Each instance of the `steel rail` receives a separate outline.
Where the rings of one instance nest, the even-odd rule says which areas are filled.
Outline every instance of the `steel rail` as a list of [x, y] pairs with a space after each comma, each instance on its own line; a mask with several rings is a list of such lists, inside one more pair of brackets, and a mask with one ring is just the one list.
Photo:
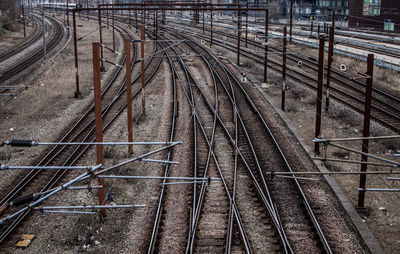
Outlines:
[[[25, 69], [43, 57], [43, 47], [41, 47], [33, 52], [31, 55], [20, 62], [0, 73], [0, 83], [4, 83], [5, 81], [18, 74]], [[56, 20], [51, 17], [47, 16], [46, 18], [50, 21], [52, 25], [55, 29], [55, 33], [51, 40], [47, 41], [46, 46], [47, 50], [49, 51], [53, 49], [61, 40], [62, 39], [64, 34], [63, 33], [62, 25]]]
[[[120, 88], [118, 93], [110, 103], [111, 104], [107, 105], [103, 111], [103, 115], [110, 109], [112, 104], [116, 102], [118, 98], [120, 98], [125, 91], [125, 81]], [[85, 114], [70, 130], [64, 137], [61, 141], [65, 141], [68, 136], [79, 126], [79, 123], [82, 123], [84, 118], [87, 117], [92, 110], [93, 106], [88, 109]], [[104, 126], [104, 130], [108, 128], [113, 121], [122, 113], [126, 106], [126, 102], [113, 117], [109, 123]], [[32, 180], [33, 177], [26, 176], [20, 183], [19, 187], [17, 189], [18, 191], [22, 190], [27, 183], [23, 183], [28, 179]], [[146, 81], [147, 82], [152, 79], [156, 71], [160, 67], [161, 61], [156, 65], [153, 71]], [[59, 180], [62, 175], [54, 176], [52, 177], [53, 183], [49, 183], [46, 188], [51, 188], [55, 183], [55, 182]], [[71, 163], [72, 164], [76, 162], [78, 158], [86, 151], [88, 147], [86, 147], [83, 151], [79, 153]], [[103, 96], [108, 89], [116, 78], [118, 74], [115, 74], [112, 80], [109, 84], [106, 89], [103, 90]], [[42, 162], [46, 160], [55, 149], [54, 148], [46, 155]], [[4, 204], [13, 197], [7, 199], [3, 199], [1, 204], [5, 205]], [[133, 84], [140, 78], [140, 73], [132, 83]], [[140, 90], [139, 90], [131, 97], [134, 98], [139, 94]], [[23, 214], [25, 215], [19, 217], [19, 221], [23, 219], [27, 214]], [[0, 238], [1, 243], [8, 234], [3, 236], [5, 237]], [[16, 225], [11, 228], [10, 233], [14, 229]], [[146, 68], [150, 65], [151, 61], [149, 61]], [[94, 127], [91, 130], [92, 133], [94, 131]], [[12, 196], [16, 196], [15, 192]], [[71, 155], [69, 159], [73, 158]], [[89, 125], [86, 125], [85, 129]], [[88, 134], [86, 138], [90, 135]], [[79, 135], [74, 136], [78, 137]], [[74, 153], [77, 151], [76, 149]], [[136, 53], [135, 58], [136, 60]], [[15, 190], [16, 188], [12, 189]]]
[[[346, 86], [350, 86], [347, 81], [349, 81], [362, 88], [365, 88], [365, 83], [359, 80], [354, 79], [350, 76], [344, 73], [337, 70], [332, 70], [332, 73], [338, 76], [337, 78], [333, 74], [331, 78], [337, 81]], [[304, 56], [294, 55], [288, 54], [287, 58], [297, 63], [299, 60], [303, 61], [303, 66], [305, 66], [316, 71], [317, 69], [317, 61]], [[392, 100], [396, 102], [400, 102], [400, 98], [393, 95], [387, 92], [376, 87], [374, 87], [373, 92]], [[232, 38], [236, 40], [235, 35], [220, 31], [214, 29], [214, 33], [219, 34]], [[248, 39], [248, 43], [256, 47], [260, 48], [260, 50], [263, 50], [263, 46], [259, 43], [249, 40]], [[269, 48], [273, 49], [275, 53], [276, 52], [280, 52], [282, 50], [274, 46], [270, 45]], [[391, 103], [388, 103], [380, 101], [384, 104], [389, 107], [393, 107]], [[241, 42], [245, 40], [244, 38], [241, 38]], [[323, 67], [327, 70], [327, 65]], [[203, 37], [203, 35], [199, 34], [200, 37]], [[198, 30], [200, 28], [193, 27]], [[304, 62], [309, 63], [304, 65]], [[353, 89], [357, 89], [353, 86], [352, 87]], [[203, 38], [208, 39], [207, 36]], [[342, 77], [345, 80], [341, 80]], [[178, 23], [181, 24], [183, 23]], [[210, 29], [205, 29], [208, 30]]]
[[0, 53], [0, 62], [2, 62], [15, 55], [21, 52], [28, 47], [38, 41], [41, 37], [41, 29], [39, 29], [39, 19], [35, 16], [34, 15], [34, 20], [33, 27], [34, 25], [34, 30], [29, 37], [24, 40], [23, 42], [8, 50], [4, 51]]
[[[148, 249], [147, 253], [154, 253], [155, 245], [157, 239], [159, 226], [161, 220], [161, 216], [163, 208], [163, 202], [164, 196], [166, 192], [165, 185], [162, 183], [161, 188], [159, 195], [159, 200], [156, 213], [150, 240]], [[171, 117], [172, 119], [172, 123], [170, 129], [170, 133], [169, 142], [173, 142], [175, 138], [175, 129], [177, 114], [178, 114], [177, 107], [177, 101], [176, 80], [175, 73], [173, 70], [173, 63], [171, 59], [167, 57], [169, 61], [169, 65], [171, 69], [172, 77], [172, 87], [173, 99], [172, 106], [173, 108]], [[170, 166], [169, 164], [164, 167], [164, 177], [168, 177], [170, 172]], [[166, 160], [170, 160], [172, 156], [172, 150], [169, 150], [166, 156]], [[166, 183], [166, 180], [163, 180], [163, 183]], [[163, 47], [163, 45], [160, 46]]]
[[[288, 242], [284, 234], [281, 230], [282, 230], [280, 226], [275, 213], [272, 207], [271, 207], [269, 199], [268, 199], [264, 196], [264, 192], [261, 189], [261, 187], [255, 177], [255, 176], [251, 170], [251, 169], [243, 155], [239, 149], [237, 149], [237, 151], [250, 175], [251, 175], [254, 184], [257, 191], [264, 203], [273, 221], [278, 233], [281, 237], [285, 252], [287, 252], [286, 248], [290, 248], [289, 244], [284, 242]], [[233, 147], [235, 143], [235, 140], [231, 135], [229, 131], [223, 122], [223, 120], [217, 115], [218, 122], [220, 123], [228, 137]], [[215, 112], [215, 110], [211, 104], [207, 99], [203, 93], [202, 94], [203, 98], [205, 98], [207, 102], [207, 105], [211, 112]], [[200, 46], [196, 43], [197, 47], [202, 47]], [[204, 58], [207, 63], [209, 61], [208, 60]], [[212, 66], [209, 62], [208, 65]], [[219, 81], [223, 82], [222, 80]], [[202, 93], [201, 89], [200, 90]]]
[[[315, 81], [315, 77], [312, 77], [300, 71], [294, 69], [288, 66], [288, 71], [287, 75], [293, 79], [305, 84], [311, 88], [315, 89], [315, 85], [307, 82], [303, 79], [295, 76], [298, 75], [304, 78], [309, 79]], [[398, 133], [400, 132], [400, 127], [396, 126], [384, 119], [380, 118], [375, 113], [371, 117], [376, 121]], [[342, 103], [347, 106], [361, 113], [363, 112], [363, 110], [344, 99], [341, 98], [336, 95], [331, 93], [331, 97]], [[357, 97], [334, 87], [330, 87], [331, 90], [351, 99], [352, 100], [363, 104], [363, 100]], [[396, 122], [400, 122], [400, 117], [395, 115], [387, 110], [380, 108], [375, 105], [372, 105], [373, 109], [380, 112], [385, 115], [393, 119], [394, 117]], [[250, 52], [242, 51], [242, 54], [258, 63], [263, 64], [263, 62], [260, 58], [261, 56]], [[280, 72], [282, 68], [279, 68], [273, 65], [274, 64], [279, 66], [281, 64], [275, 60], [269, 59], [268, 67]], [[225, 45], [220, 42], [219, 46], [226, 48], [229, 50], [233, 50], [233, 46]], [[214, 42], [218, 42], [218, 39], [214, 39]], [[205, 40], [209, 40], [206, 37]], [[289, 73], [294, 72], [295, 74]], [[232, 49], [228, 48], [231, 47]]]
[[[292, 171], [292, 170], [289, 164], [280, 147], [265, 121], [262, 117], [260, 113], [240, 83], [236, 78], [234, 74], [233, 74], [228, 70], [226, 68], [218, 59], [215, 59], [226, 71], [235, 82], [236, 84], [245, 95], [247, 101], [250, 105], [253, 110], [257, 115], [266, 129], [268, 133], [272, 139], [288, 169], [288, 170]], [[298, 183], [297, 179], [294, 179], [296, 185], [302, 197], [304, 203], [306, 207], [308, 213], [316, 229], [324, 248], [327, 253], [331, 253], [331, 250], [329, 244], [326, 239], [318, 222], [308, 202], [304, 193], [301, 188], [300, 184]], [[244, 123], [243, 128], [245, 129]], [[250, 137], [247, 138], [250, 140]]]
[[[194, 117], [202, 131], [204, 137], [209, 147], [209, 154], [212, 155], [225, 189], [230, 201], [230, 215], [229, 224], [233, 224], [233, 217], [235, 217], [239, 227], [247, 253], [252, 253], [251, 248], [242, 223], [238, 209], [231, 195], [225, 178], [219, 165], [219, 163], [213, 150], [213, 142], [212, 144], [214, 134], [212, 134], [212, 140], [210, 141], [204, 126], [202, 123], [196, 108], [195, 108], [191, 99], [186, 91], [185, 92], [186, 97], [189, 102], [194, 113]], [[200, 216], [201, 208], [203, 203], [205, 190], [205, 186], [204, 186], [201, 193], [201, 200], [199, 200], [196, 210], [196, 214], [195, 221], [193, 225], [191, 238], [190, 243], [190, 247], [187, 248], [187, 253], [192, 253], [195, 239], [197, 223]], [[213, 124], [213, 128], [212, 132], [215, 133], [216, 122], [218, 111], [216, 110], [213, 114], [215, 119]], [[231, 238], [231, 234], [227, 238], [227, 245], [226, 249], [229, 254], [229, 245], [232, 241]], [[192, 78], [196, 85], [198, 86], [197, 82]], [[216, 104], [218, 102], [216, 96]], [[184, 64], [181, 59], [181, 64]], [[236, 148], [236, 153], [238, 150]]]

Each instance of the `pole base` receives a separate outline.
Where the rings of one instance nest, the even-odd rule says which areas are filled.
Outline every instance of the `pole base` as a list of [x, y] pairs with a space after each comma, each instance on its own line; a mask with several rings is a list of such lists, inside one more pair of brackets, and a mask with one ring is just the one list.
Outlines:
[[74, 97], [76, 98], [80, 98], [79, 99], [83, 97], [80, 91], [75, 91]]
[[103, 72], [107, 71], [106, 70], [105, 67], [100, 67], [100, 71]]

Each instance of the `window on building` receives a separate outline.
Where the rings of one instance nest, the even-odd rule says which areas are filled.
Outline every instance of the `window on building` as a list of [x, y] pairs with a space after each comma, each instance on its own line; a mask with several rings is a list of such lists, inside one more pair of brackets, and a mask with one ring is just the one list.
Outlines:
[[381, 8], [381, 0], [364, 0], [363, 5], [363, 15], [366, 16], [380, 16]]

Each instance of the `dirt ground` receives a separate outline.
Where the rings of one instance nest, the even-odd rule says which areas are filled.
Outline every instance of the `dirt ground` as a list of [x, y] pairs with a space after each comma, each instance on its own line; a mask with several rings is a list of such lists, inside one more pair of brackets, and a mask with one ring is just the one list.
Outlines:
[[[359, 209], [359, 214], [387, 253], [397, 253], [400, 247], [400, 212], [398, 208], [400, 204], [400, 195], [396, 192], [371, 192], [366, 193], [365, 205], [367, 209]], [[311, 148], [315, 145], [311, 142], [314, 137], [316, 92], [298, 85], [288, 80], [288, 90], [286, 94], [286, 114]], [[363, 116], [336, 102], [332, 102], [328, 113], [323, 110], [322, 135], [326, 138], [355, 137], [362, 137]], [[398, 94], [400, 87], [400, 75], [392, 71], [377, 67], [374, 71], [374, 86], [384, 89], [392, 94]], [[396, 160], [393, 155], [394, 151], [400, 147], [400, 141], [392, 140], [370, 142], [370, 153], [392, 160]], [[359, 176], [336, 176], [335, 178], [355, 207], [357, 207]], [[342, 63], [346, 64], [348, 76], [356, 76], [358, 72], [365, 72], [367, 64], [340, 56], [334, 58], [333, 68], [337, 68]], [[273, 98], [276, 105], [280, 105], [281, 99], [281, 75], [270, 70], [268, 76], [270, 87], [264, 90]], [[390, 181], [385, 178], [391, 176], [397, 177], [395, 175], [367, 176], [367, 188], [387, 188], [398, 189], [400, 185], [398, 181]], [[360, 160], [360, 155], [350, 153], [334, 147], [327, 147], [326, 157], [339, 159]], [[360, 165], [340, 162], [325, 162], [326, 167], [332, 171], [360, 171]], [[242, 57], [243, 67], [261, 80], [262, 66], [257, 66], [247, 59]], [[371, 128], [371, 136], [396, 135], [392, 132], [373, 122]], [[301, 46], [291, 45], [290, 48], [306, 55], [317, 55], [316, 50], [306, 48]], [[340, 143], [338, 144], [361, 151], [361, 141]], [[383, 171], [391, 168], [379, 166], [368, 166], [368, 170], [375, 171]], [[235, 54], [225, 52], [231, 60], [235, 62]], [[380, 161], [370, 160], [374, 162]]]
[[[49, 141], [57, 138], [67, 125], [79, 116], [80, 109], [92, 101], [92, 71], [91, 42], [97, 39], [97, 33], [92, 31], [97, 22], [78, 19], [78, 36], [85, 36], [79, 43], [81, 91], [83, 95], [82, 99], [74, 99], [75, 83], [73, 60], [73, 46], [71, 42], [65, 50], [51, 62], [38, 67], [37, 75], [21, 77], [21, 81], [31, 87], [0, 107], [0, 140], [19, 139], [34, 139], [40, 141]], [[146, 208], [108, 211], [108, 217], [100, 223], [99, 218], [88, 215], [63, 215], [51, 214], [44, 216], [37, 214], [16, 234], [33, 233], [38, 236], [28, 250], [17, 249], [11, 244], [0, 251], [7, 253], [35, 253], [44, 251], [48, 253], [74, 253], [80, 251], [96, 253], [135, 253], [142, 251], [143, 231], [151, 213], [156, 209], [157, 182], [126, 180], [128, 181], [107, 181], [110, 188], [110, 204], [145, 204]], [[400, 247], [399, 230], [400, 232], [399, 200], [400, 196], [394, 193], [379, 193], [369, 192], [366, 200], [367, 210], [361, 213], [365, 221], [387, 252], [396, 253]], [[136, 122], [133, 135], [135, 141], [165, 141], [167, 137], [168, 115], [170, 99], [169, 79], [155, 79], [147, 92], [147, 117], [140, 117], [140, 101], [135, 100], [134, 105]], [[288, 84], [292, 87], [288, 92], [288, 116], [311, 146], [313, 137], [314, 109], [311, 90], [302, 90], [294, 84]], [[349, 111], [333, 103], [332, 112], [324, 118], [323, 133], [325, 137], [339, 137], [360, 136], [362, 118], [353, 112], [343, 113]], [[40, 147], [29, 149], [12, 149], [8, 148], [0, 148], [0, 164], [27, 165], [43, 152], [44, 148]], [[64, 193], [59, 197], [49, 200], [48, 205], [76, 205], [97, 203], [97, 192], [78, 191]], [[136, 162], [123, 167], [117, 174], [157, 175], [162, 168], [160, 165]], [[124, 112], [110, 128], [114, 131], [105, 133], [105, 141], [126, 140], [126, 115]], [[355, 205], [356, 203], [358, 177], [335, 177]], [[126, 147], [116, 148], [111, 147], [105, 149], [106, 166], [127, 160]], [[385, 142], [371, 145], [373, 151], [380, 155], [392, 158], [393, 150], [396, 145]], [[383, 177], [368, 177], [368, 187], [384, 187], [399, 188], [399, 184], [388, 181]], [[359, 166], [351, 166], [342, 163], [328, 165], [329, 169], [343, 171], [358, 170]], [[351, 159], [359, 159], [359, 156], [342, 153], [329, 147], [328, 154]], [[266, 91], [279, 103], [280, 85], [271, 87]], [[9, 182], [18, 172], [0, 172], [1, 183]], [[387, 87], [398, 90], [398, 79], [382, 70], [382, 77], [389, 76], [387, 81], [382, 79], [381, 83], [395, 82], [397, 88]], [[103, 29], [104, 44], [112, 45], [111, 30]], [[88, 164], [94, 164], [95, 153], [93, 148], [83, 160]], [[141, 154], [155, 148], [150, 146], [135, 147], [135, 155]], [[250, 66], [249, 71], [259, 74], [262, 69], [258, 66]], [[277, 84], [279, 76], [270, 74], [270, 84]], [[373, 127], [376, 134], [389, 133], [382, 128]], [[122, 49], [122, 40], [118, 36], [118, 50]], [[106, 52], [106, 58], [117, 60], [112, 54]], [[360, 69], [366, 68], [356, 61], [356, 66]], [[358, 143], [350, 146], [358, 149], [362, 145]], [[163, 153], [151, 158], [162, 159]], [[156, 133], [155, 128], [165, 130]], [[300, 97], [296, 91], [305, 95]], [[165, 63], [162, 68], [169, 68]]]
[[[19, 31], [14, 32], [10, 31], [6, 31], [8, 32], [3, 36], [0, 36], [0, 53], [1, 53], [8, 50], [23, 42], [24, 40], [24, 34], [22, 29]], [[26, 36], [29, 37], [29, 36], [33, 31], [33, 27], [28, 25], [27, 27], [26, 25]]]

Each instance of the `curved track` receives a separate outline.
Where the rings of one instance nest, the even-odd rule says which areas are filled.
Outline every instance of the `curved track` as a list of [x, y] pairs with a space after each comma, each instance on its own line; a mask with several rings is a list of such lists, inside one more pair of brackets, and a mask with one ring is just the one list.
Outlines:
[[[54, 187], [68, 171], [60, 170], [56, 172], [52, 172], [44, 170], [40, 170], [40, 166], [51, 165], [74, 165], [78, 160], [87, 150], [89, 146], [56, 146], [47, 153], [37, 164], [38, 169], [30, 171], [27, 175], [23, 176], [6, 195], [3, 196], [0, 205], [4, 208], [8, 206], [9, 202], [18, 197], [28, 194], [43, 192]], [[124, 97], [126, 90], [126, 85], [123, 81], [119, 86], [115, 82], [120, 73], [121, 69], [120, 67], [112, 78], [109, 84], [104, 87], [102, 92], [103, 108], [103, 129], [106, 130], [111, 123], [122, 113], [126, 106], [126, 100]], [[94, 109], [94, 103], [86, 109], [83, 115], [76, 123], [71, 126], [69, 131], [61, 138], [59, 142], [93, 142], [95, 138]], [[16, 218], [7, 221], [1, 226], [0, 233], [0, 243], [4, 241], [17, 226], [32, 212], [29, 210]], [[150, 81], [158, 69], [162, 59], [158, 53], [146, 63], [146, 83]], [[140, 73], [137, 73], [131, 84], [135, 89], [132, 96], [135, 97], [140, 93]], [[1, 214], [4, 217], [16, 211], [16, 208], [11, 207]], [[124, 36], [130, 36], [126, 30], [118, 29]], [[125, 62], [125, 57], [122, 58], [121, 66]], [[136, 53], [135, 56], [132, 62], [136, 61]], [[155, 53], [158, 47], [154, 47]]]
[[[187, 173], [197, 177], [220, 177], [221, 181], [216, 180], [208, 184], [194, 182], [192, 186], [192, 201], [187, 209], [189, 213], [189, 230], [179, 231], [179, 240], [175, 242], [186, 242], [186, 248], [177, 250], [188, 253], [215, 252], [227, 252], [236, 251], [250, 253], [255, 249], [291, 253], [306, 247], [317, 252], [331, 252], [329, 245], [309, 204], [300, 185], [296, 179], [269, 183], [262, 173], [276, 167], [292, 170], [265, 121], [244, 89], [232, 73], [217, 59], [209, 52], [197, 43], [185, 41], [187, 47], [197, 55], [201, 55], [203, 62], [214, 79], [212, 91], [205, 92], [183, 60], [178, 49], [171, 48], [167, 53], [175, 86], [180, 83], [192, 111], [192, 131], [193, 163], [192, 170]], [[170, 238], [167, 229], [159, 230], [165, 217], [162, 212], [174, 208], [166, 206], [160, 198], [148, 252], [160, 251], [161, 242]], [[267, 145], [269, 151], [277, 154], [271, 156], [274, 160], [266, 160], [260, 151], [265, 150]], [[172, 40], [190, 39], [170, 31], [165, 31], [172, 34]], [[289, 228], [294, 222], [301, 231], [301, 236]], [[252, 225], [255, 221], [259, 223], [260, 230], [255, 234]], [[223, 155], [217, 147], [223, 144], [228, 151]], [[284, 211], [295, 208], [295, 219]], [[248, 213], [250, 207], [258, 211], [256, 215]], [[279, 191], [286, 191], [289, 195], [283, 198]], [[181, 212], [175, 211], [174, 216], [186, 216]], [[162, 188], [163, 196], [169, 189]], [[264, 129], [266, 134], [260, 134], [260, 129]], [[225, 165], [229, 160], [232, 168]], [[248, 199], [251, 195], [255, 199]], [[218, 138], [218, 143], [213, 142]]]
[[38, 17], [34, 16], [33, 17], [33, 27], [31, 35], [27, 38], [21, 43], [10, 49], [1, 53], [0, 54], [0, 62], [1, 62], [19, 53], [30, 46], [31, 45], [38, 41], [41, 37], [42, 33], [41, 32], [40, 21]]
[[[22, 71], [26, 69], [39, 60], [43, 58], [44, 54], [43, 51], [43, 47], [39, 47], [38, 49], [34, 50], [34, 52], [20, 62], [15, 63], [11, 65], [5, 70], [0, 74], [0, 83], [4, 83], [7, 80], [22, 72]], [[47, 16], [46, 18], [50, 21], [52, 27], [53, 27], [54, 31], [53, 35], [51, 39], [47, 41], [46, 46], [47, 51], [52, 50], [61, 40], [63, 36], [64, 32], [63, 27], [61, 23], [55, 19]]]
[[[365, 83], [358, 80], [354, 80], [348, 75], [336, 70], [332, 70], [330, 94], [330, 97], [361, 113], [364, 111], [365, 89]], [[372, 111], [372, 118], [376, 121], [396, 132], [400, 134], [400, 99], [386, 91], [377, 88], [373, 88]], [[308, 58], [296, 55], [287, 54], [288, 61], [287, 70], [287, 75], [292, 79], [313, 89], [316, 89], [317, 79], [316, 75], [317, 71], [317, 61]], [[264, 64], [263, 56], [253, 50], [242, 49], [240, 54], [260, 64]], [[282, 69], [281, 61], [271, 56], [268, 59], [268, 67], [280, 73]], [[223, 48], [236, 52], [236, 46], [231, 43], [227, 43], [220, 39], [214, 38], [214, 43]], [[232, 34], [216, 31], [213, 32], [233, 39], [237, 38]], [[262, 52], [263, 48], [260, 44], [249, 40], [248, 43], [254, 47], [258, 48]], [[197, 37], [209, 42], [209, 37], [197, 33]], [[280, 48], [269, 46], [270, 52], [281, 52]], [[301, 69], [296, 65], [299, 61], [303, 62]]]

